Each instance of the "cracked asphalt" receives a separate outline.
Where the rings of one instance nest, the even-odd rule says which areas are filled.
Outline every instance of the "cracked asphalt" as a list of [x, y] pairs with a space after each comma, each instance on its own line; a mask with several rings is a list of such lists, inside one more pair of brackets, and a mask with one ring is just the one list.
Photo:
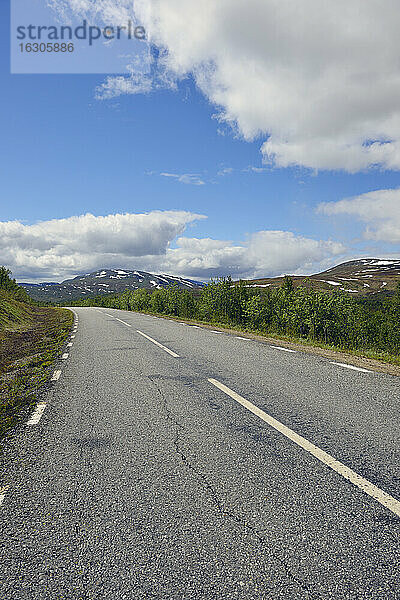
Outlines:
[[[76, 309], [80, 322], [68, 360], [60, 362], [60, 380], [48, 385], [40, 400], [48, 405], [37, 426], [20, 425], [6, 448], [0, 487], [9, 486], [0, 509], [1, 558], [0, 593], [1, 600], [184, 599], [284, 599], [383, 600], [400, 599], [399, 554], [400, 518], [273, 429], [208, 382], [214, 377], [348, 466], [386, 492], [400, 499], [399, 422], [400, 379], [385, 374], [348, 371], [323, 358], [300, 352], [289, 354], [264, 344], [135, 313], [94, 309]], [[137, 328], [179, 355], [176, 359], [136, 332]]]

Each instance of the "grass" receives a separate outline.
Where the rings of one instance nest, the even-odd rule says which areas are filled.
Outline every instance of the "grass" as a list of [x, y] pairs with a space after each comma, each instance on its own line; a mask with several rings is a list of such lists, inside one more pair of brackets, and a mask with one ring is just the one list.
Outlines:
[[25, 326], [29, 326], [32, 322], [32, 317], [31, 306], [15, 300], [10, 294], [0, 289], [0, 334], [6, 330], [16, 330]]
[[24, 409], [35, 403], [41, 386], [49, 379], [52, 364], [62, 350], [73, 324], [73, 313], [67, 309], [53, 308], [41, 308], [16, 301], [6, 293], [0, 290], [0, 439], [15, 425]]

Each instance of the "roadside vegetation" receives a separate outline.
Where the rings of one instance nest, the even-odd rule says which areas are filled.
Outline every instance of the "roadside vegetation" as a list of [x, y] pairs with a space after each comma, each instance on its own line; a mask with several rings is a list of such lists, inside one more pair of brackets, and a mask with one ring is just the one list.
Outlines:
[[389, 362], [400, 365], [400, 282], [396, 294], [389, 298], [373, 301], [359, 301], [342, 292], [327, 293], [303, 288], [294, 288], [291, 278], [285, 277], [282, 287], [262, 290], [250, 287], [243, 282], [234, 285], [230, 278], [212, 282], [196, 294], [175, 287], [171, 287], [150, 292], [144, 289], [126, 292], [117, 296], [90, 298], [74, 303], [83, 306], [101, 306], [188, 319], [288, 340], [327, 347]]
[[73, 321], [72, 311], [60, 308], [46, 308], [37, 306], [23, 289], [18, 286], [7, 269], [0, 267], [0, 439], [13, 424], [15, 424], [22, 409], [35, 402], [40, 386], [48, 379], [51, 365], [60, 352], [71, 329]]

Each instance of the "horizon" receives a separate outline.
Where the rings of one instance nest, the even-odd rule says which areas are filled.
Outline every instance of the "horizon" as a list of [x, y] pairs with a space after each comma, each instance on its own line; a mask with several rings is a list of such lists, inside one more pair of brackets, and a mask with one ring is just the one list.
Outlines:
[[[392, 257], [391, 258], [382, 256], [380, 257], [360, 257], [349, 259], [344, 262], [336, 263], [330, 267], [327, 267], [324, 271], [309, 273], [297, 274], [299, 273], [281, 273], [280, 275], [260, 277], [253, 279], [278, 279], [286, 276], [291, 277], [305, 277], [320, 274], [338, 266], [354, 262], [366, 260], [372, 260], [392, 262], [396, 262], [400, 260]], [[21, 285], [25, 284], [36, 285], [57, 285], [74, 279], [80, 277], [90, 276], [100, 271], [117, 271], [121, 270], [132, 272], [136, 271], [134, 269], [130, 269], [120, 266], [121, 267], [105, 268], [100, 268], [88, 273], [78, 273], [68, 278], [58, 282], [52, 281], [17, 281], [17, 283]], [[151, 273], [140, 269], [138, 271], [157, 276], [170, 276], [207, 284], [210, 280], [193, 279], [189, 277], [185, 277], [178, 274], [172, 273], [159, 272]], [[215, 279], [220, 279], [231, 276], [228, 274]]]

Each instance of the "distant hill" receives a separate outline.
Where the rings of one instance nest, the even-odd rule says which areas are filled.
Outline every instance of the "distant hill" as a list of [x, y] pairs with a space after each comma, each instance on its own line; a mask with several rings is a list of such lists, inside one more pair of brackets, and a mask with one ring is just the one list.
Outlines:
[[[400, 260], [391, 260], [371, 258], [366, 258], [343, 263], [321, 273], [309, 276], [291, 276], [295, 287], [301, 286], [311, 289], [327, 291], [340, 290], [355, 296], [363, 296], [371, 294], [394, 292], [397, 284], [400, 280]], [[248, 281], [249, 285], [259, 288], [278, 287], [283, 283], [283, 277], [276, 278], [265, 278]]]
[[125, 290], [150, 289], [159, 289], [173, 285], [177, 285], [180, 289], [200, 289], [204, 283], [169, 275], [156, 275], [141, 271], [122, 269], [105, 269], [88, 274], [78, 276], [72, 279], [66, 280], [61, 283], [41, 283], [37, 284], [21, 283], [20, 286], [24, 288], [34, 300], [48, 302], [61, 302], [95, 296], [120, 293]]

